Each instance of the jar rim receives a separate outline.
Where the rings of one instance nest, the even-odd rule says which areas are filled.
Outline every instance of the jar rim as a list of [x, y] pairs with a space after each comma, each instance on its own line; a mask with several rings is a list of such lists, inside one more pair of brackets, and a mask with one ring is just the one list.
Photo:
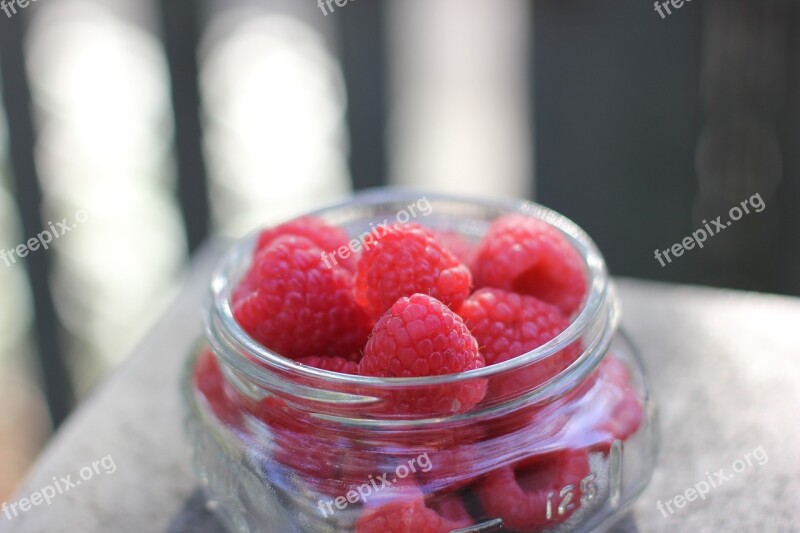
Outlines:
[[[459, 373], [424, 377], [374, 377], [343, 374], [303, 365], [263, 346], [248, 334], [235, 320], [230, 300], [235, 269], [244, 261], [249, 261], [257, 236], [263, 227], [258, 228], [234, 244], [226, 253], [212, 276], [210, 296], [205, 307], [204, 324], [206, 337], [214, 351], [236, 370], [256, 382], [270, 383], [271, 369], [298, 378], [310, 378], [319, 383], [329, 383], [332, 388], [347, 386], [361, 386], [387, 390], [410, 387], [440, 386], [469, 380], [489, 378], [550, 357], [578, 340], [600, 319], [605, 322], [593, 346], [587, 346], [586, 351], [598, 351], [597, 343], [607, 345], [616, 330], [618, 314], [613, 286], [609, 281], [604, 259], [592, 239], [574, 222], [553, 210], [529, 201], [514, 199], [486, 199], [391, 187], [363, 191], [347, 199], [307, 213], [303, 216], [324, 216], [347, 209], [377, 207], [383, 205], [414, 201], [424, 197], [429, 201], [457, 203], [494, 210], [500, 215], [517, 213], [535, 217], [553, 226], [562, 232], [581, 256], [586, 269], [588, 290], [580, 309], [567, 328], [545, 344], [507, 361]], [[539, 386], [536, 390], [553, 385], [568, 374], [584, 376], [600, 362], [598, 357], [590, 358], [584, 352], [577, 360], [560, 374]]]

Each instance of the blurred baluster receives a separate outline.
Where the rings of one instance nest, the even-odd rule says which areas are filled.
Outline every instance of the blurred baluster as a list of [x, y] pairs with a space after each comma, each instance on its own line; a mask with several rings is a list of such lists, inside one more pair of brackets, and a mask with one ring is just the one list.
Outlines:
[[187, 243], [191, 253], [209, 235], [210, 217], [206, 168], [202, 150], [202, 133], [200, 123], [200, 97], [199, 93], [197, 56], [198, 36], [201, 32], [201, 21], [197, 0], [159, 0], [162, 23], [163, 40], [170, 71], [173, 116], [175, 127], [175, 141], [178, 171], [178, 194], [187, 236]]
[[336, 19], [341, 48], [340, 54], [347, 95], [347, 117], [350, 142], [350, 171], [354, 189], [360, 189], [384, 185], [387, 181], [387, 66], [388, 60], [386, 10], [386, 2], [379, 0], [345, 7], [331, 14]]
[[[31, 115], [31, 99], [27, 76], [23, 46], [26, 34], [26, 17], [22, 13], [4, 21], [0, 37], [0, 71], [4, 103], [6, 108], [9, 131], [10, 158], [16, 199], [21, 211], [22, 233], [25, 237], [40, 234], [44, 228], [41, 216], [42, 195], [34, 152], [36, 135]], [[36, 337], [38, 358], [46, 393], [47, 401], [53, 425], [57, 427], [66, 417], [74, 403], [74, 393], [60, 341], [62, 330], [52, 297], [50, 279], [51, 269], [50, 256], [46, 253], [29, 253], [25, 258], [25, 265], [31, 284], [35, 319], [34, 330]]]

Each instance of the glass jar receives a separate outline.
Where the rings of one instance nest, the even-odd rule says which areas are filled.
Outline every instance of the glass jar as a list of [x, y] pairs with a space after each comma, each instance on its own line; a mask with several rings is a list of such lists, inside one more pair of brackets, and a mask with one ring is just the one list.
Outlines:
[[[409, 516], [432, 531], [597, 531], [612, 525], [646, 486], [654, 465], [656, 446], [654, 410], [637, 353], [618, 328], [618, 301], [602, 257], [589, 237], [575, 224], [552, 211], [532, 203], [516, 201], [487, 201], [392, 190], [378, 190], [356, 196], [344, 203], [312, 213], [356, 236], [387, 221], [401, 220], [398, 214], [423, 198], [431, 208], [418, 222], [442, 232], [453, 232], [476, 242], [495, 218], [515, 212], [538, 218], [560, 229], [586, 262], [587, 296], [566, 330], [545, 345], [512, 360], [459, 374], [417, 378], [374, 378], [334, 373], [298, 364], [259, 345], [232, 318], [231, 291], [249, 267], [256, 234], [237, 243], [226, 255], [212, 281], [205, 326], [206, 340], [189, 361], [182, 385], [189, 409], [188, 426], [194, 449], [194, 464], [211, 508], [231, 532], [318, 532], [379, 531], [380, 520], [411, 520], [394, 524], [395, 530], [422, 531]], [[469, 412], [450, 414], [397, 414], [385, 408], [398, 395], [409, 397], [484, 382], [492, 393]], [[571, 365], [543, 384], [513, 379], [566, 349], [579, 354]]]

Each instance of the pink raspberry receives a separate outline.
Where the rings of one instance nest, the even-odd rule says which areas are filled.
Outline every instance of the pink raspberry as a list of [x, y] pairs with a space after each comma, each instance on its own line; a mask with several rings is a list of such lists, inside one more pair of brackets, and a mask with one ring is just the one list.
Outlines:
[[309, 415], [309, 411], [302, 407], [298, 408], [296, 399], [288, 403], [278, 396], [268, 395], [259, 400], [248, 399], [248, 409], [261, 425], [252, 422], [247, 425], [266, 453], [270, 453], [269, 469], [280, 471], [281, 477], [289, 477], [312, 490], [334, 497], [343, 494], [365, 482], [371, 474], [381, 471], [378, 458], [373, 449], [368, 449], [352, 438], [334, 434], [328, 429], [319, 426], [319, 421]]
[[241, 417], [241, 409], [236, 399], [237, 395], [222, 373], [217, 357], [207, 347], [198, 356], [194, 371], [194, 385], [200, 395], [202, 395], [217, 417], [226, 424], [237, 425]]
[[639, 429], [644, 417], [643, 403], [639, 395], [630, 383], [630, 376], [625, 365], [614, 356], [609, 354], [602, 362], [597, 369], [598, 382], [610, 399], [613, 406], [609, 415], [602, 425], [601, 429], [608, 433], [610, 440], [626, 440]]
[[[274, 451], [273, 460], [275, 467], [287, 469], [284, 475], [316, 491], [333, 497], [346, 494], [351, 490], [368, 481], [370, 475], [381, 471], [376, 453], [372, 450], [362, 446], [353, 439], [342, 437], [334, 437], [328, 432], [304, 428], [292, 429], [279, 425], [273, 425], [268, 432], [260, 435], [261, 439], [269, 438], [272, 442], [266, 447]], [[313, 421], [308, 422], [313, 425]]]
[[242, 277], [237, 285], [232, 289], [231, 302], [234, 307], [241, 301], [249, 296], [257, 290], [258, 286], [258, 270], [251, 267]]
[[[402, 297], [382, 316], [374, 327], [359, 365], [360, 374], [365, 376], [388, 377], [415, 377], [451, 374], [484, 367], [484, 360], [479, 352], [477, 343], [461, 319], [439, 300], [423, 294], [414, 294], [409, 297]], [[392, 411], [444, 415], [468, 410], [482, 399], [486, 391], [485, 380], [473, 380], [468, 382], [407, 390], [399, 389], [392, 392]]]
[[574, 407], [567, 402], [563, 396], [559, 399], [534, 405], [526, 405], [504, 416], [489, 420], [484, 423], [486, 433], [494, 439], [502, 439], [511, 434], [526, 435], [526, 438], [542, 441], [552, 441], [558, 437], [572, 417], [575, 411]]
[[[263, 250], [278, 238], [289, 235], [307, 238], [325, 253], [333, 253], [343, 246], [348, 246], [349, 237], [347, 233], [340, 228], [333, 226], [318, 218], [311, 216], [305, 216], [287, 222], [274, 227], [265, 229], [259, 234], [256, 245], [255, 254]], [[355, 273], [356, 257], [351, 255], [346, 260], [337, 256], [338, 262]]]
[[[453, 492], [470, 485], [480, 477], [480, 469], [484, 460], [481, 453], [485, 448], [478, 444], [469, 444], [455, 443], [447, 446], [433, 447], [426, 451], [430, 462], [434, 467], [427, 472], [421, 470], [417, 472], [416, 477], [427, 493], [433, 492], [444, 493]], [[461, 431], [455, 434], [460, 437]]]
[[476, 287], [494, 287], [535, 296], [560, 308], [568, 317], [580, 307], [586, 292], [586, 280], [581, 256], [558, 229], [538, 219], [519, 214], [513, 214], [499, 218], [493, 222], [478, 246], [473, 273]]
[[[532, 296], [522, 295], [498, 289], [481, 289], [470, 295], [458, 312], [478, 342], [487, 365], [497, 364], [524, 354], [544, 344], [554, 338], [568, 326], [568, 322], [559, 309]], [[549, 357], [509, 374], [496, 376], [490, 380], [489, 388], [491, 397], [502, 397], [530, 389], [552, 378], [574, 361], [580, 353], [579, 345], [572, 345]]]
[[352, 294], [352, 275], [346, 269], [338, 267], [328, 268], [322, 264], [320, 248], [304, 237], [286, 236], [277, 239], [256, 255], [250, 272], [244, 277], [245, 283], [234, 293], [233, 304], [234, 316], [243, 329], [266, 347], [282, 355], [293, 359], [315, 355], [333, 355], [344, 356], [360, 349], [368, 336], [369, 324], [363, 311], [356, 303]]
[[470, 269], [474, 259], [475, 249], [475, 245], [459, 232], [440, 230], [438, 231], [432, 231], [435, 237], [442, 246], [451, 252], [465, 265]]
[[356, 296], [359, 303], [364, 306], [371, 317], [376, 318], [386, 311], [397, 299], [419, 293], [428, 294], [456, 310], [469, 294], [471, 283], [471, 273], [455, 256], [438, 242], [430, 231], [416, 224], [391, 225], [373, 245], [364, 249], [358, 264], [356, 279]]
[[475, 524], [458, 495], [447, 495], [430, 499], [426, 502], [422, 492], [415, 486], [406, 484], [392, 486], [388, 492], [381, 493], [379, 503], [368, 505], [356, 524], [356, 533], [448, 533], [454, 530], [466, 528]]
[[[541, 455], [532, 456], [515, 464], [502, 467], [492, 472], [475, 487], [485, 513], [492, 518], [502, 518], [504, 527], [519, 533], [538, 532], [544, 528], [554, 526], [568, 519], [581, 505], [581, 496], [595, 490], [591, 482], [587, 451], [563, 449]], [[564, 491], [570, 485], [570, 490]]]
[[329, 371], [354, 375], [358, 374], [358, 363], [343, 357], [329, 356], [309, 356], [298, 359], [298, 362], [305, 365]]

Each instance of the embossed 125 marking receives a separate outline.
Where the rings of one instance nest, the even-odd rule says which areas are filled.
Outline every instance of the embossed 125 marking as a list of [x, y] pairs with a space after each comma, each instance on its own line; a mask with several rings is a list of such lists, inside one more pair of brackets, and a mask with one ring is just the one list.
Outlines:
[[[572, 484], [568, 484], [562, 488], [558, 492], [552, 491], [548, 492], [546, 503], [546, 518], [549, 520], [555, 517], [562, 516], [575, 508], [576, 503], [573, 501], [576, 487]], [[596, 476], [593, 472], [588, 475], [581, 479], [579, 487], [581, 495], [580, 500], [580, 505], [586, 505], [597, 495], [597, 487], [594, 481]]]

